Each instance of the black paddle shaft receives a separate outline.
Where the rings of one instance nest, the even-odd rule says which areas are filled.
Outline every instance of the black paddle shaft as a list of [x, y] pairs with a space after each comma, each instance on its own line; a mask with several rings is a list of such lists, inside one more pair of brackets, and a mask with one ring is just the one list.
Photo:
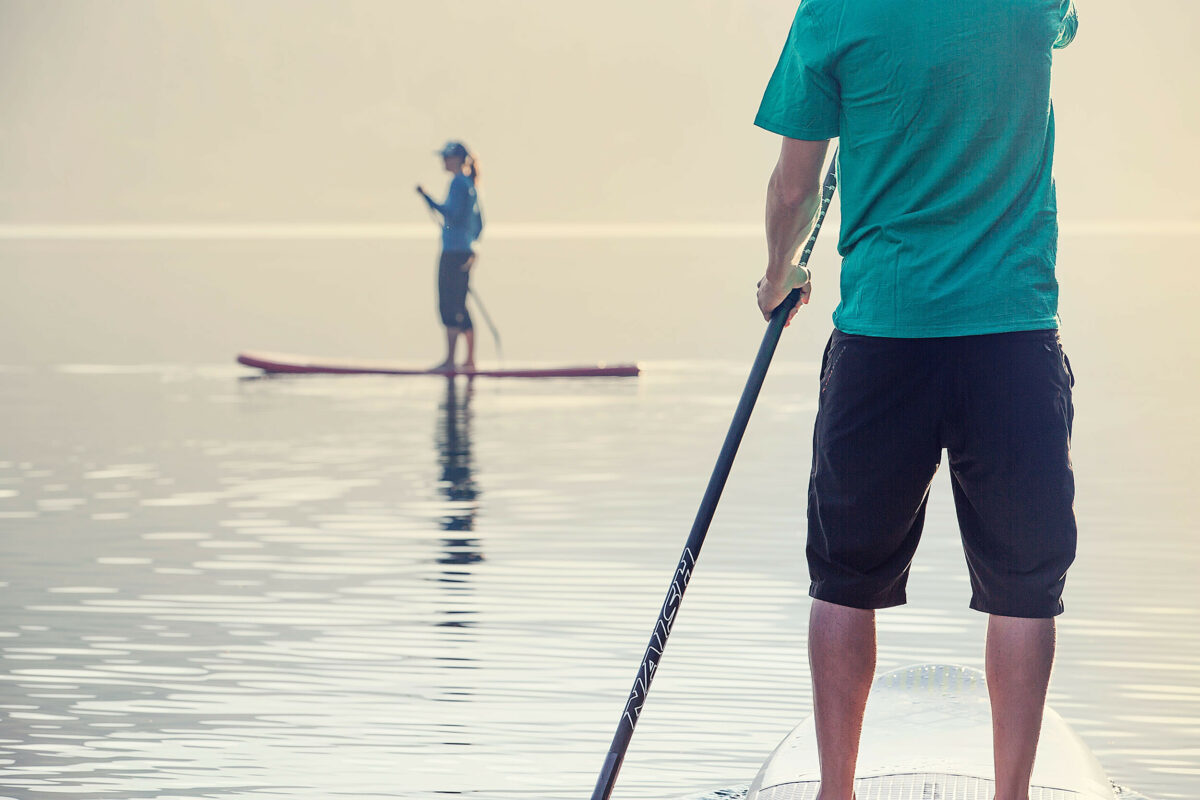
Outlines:
[[[702, 500], [690, 533], [656, 623], [609, 751], [592, 795], [592, 800], [608, 800], [675, 619], [740, 444], [789, 314], [802, 298], [801, 289], [792, 290], [772, 314]], [[822, 187], [821, 203], [816, 221], [800, 258], [800, 265], [805, 267], [836, 188], [836, 152]]]
[[497, 354], [501, 361], [504, 360], [499, 332], [488, 313], [479, 296], [472, 288], [468, 288], [468, 293], [474, 301], [485, 320], [493, 337], [497, 350]]

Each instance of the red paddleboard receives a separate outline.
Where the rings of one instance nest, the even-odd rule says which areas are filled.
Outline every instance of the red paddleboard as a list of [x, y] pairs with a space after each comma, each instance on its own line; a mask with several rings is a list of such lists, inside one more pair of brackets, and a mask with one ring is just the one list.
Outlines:
[[641, 372], [637, 365], [613, 365], [603, 364], [561, 367], [532, 367], [486, 368], [473, 370], [432, 370], [407, 366], [399, 362], [369, 360], [331, 359], [290, 354], [253, 352], [238, 354], [237, 361], [241, 364], [263, 370], [268, 373], [345, 374], [379, 374], [409, 376], [416, 375], [492, 377], [531, 378], [624, 377], [635, 377]]

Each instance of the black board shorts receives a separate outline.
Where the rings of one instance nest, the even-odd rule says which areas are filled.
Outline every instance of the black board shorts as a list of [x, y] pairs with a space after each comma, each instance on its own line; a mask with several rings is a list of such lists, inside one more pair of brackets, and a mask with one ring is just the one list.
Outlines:
[[469, 286], [470, 270], [465, 268], [474, 255], [471, 251], [443, 251], [439, 260], [438, 284], [439, 312], [443, 323], [446, 327], [464, 330], [473, 330], [473, 325], [466, 303]]
[[901, 339], [853, 335], [834, 330], [824, 353], [810, 478], [807, 551], [812, 597], [846, 606], [873, 610], [903, 604], [910, 566], [920, 538], [931, 482], [945, 449], [972, 590], [971, 607], [989, 614], [1040, 619], [1060, 614], [1066, 573], [1075, 556], [1074, 482], [1070, 458], [1073, 374], [1055, 329], [943, 338]]

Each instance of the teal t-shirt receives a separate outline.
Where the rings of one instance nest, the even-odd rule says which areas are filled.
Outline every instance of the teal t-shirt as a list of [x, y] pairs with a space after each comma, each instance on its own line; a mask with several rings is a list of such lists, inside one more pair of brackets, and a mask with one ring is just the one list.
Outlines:
[[784, 50], [764, 95], [754, 124], [787, 137], [806, 140], [839, 139], [841, 301], [834, 315], [835, 326], [846, 333], [905, 338], [952, 336], [1056, 328], [1058, 292], [1055, 270], [1058, 228], [1052, 168], [1055, 130], [1050, 95], [1052, 48], [1065, 46], [1075, 34], [1075, 15], [1071, 0], [802, 0]]

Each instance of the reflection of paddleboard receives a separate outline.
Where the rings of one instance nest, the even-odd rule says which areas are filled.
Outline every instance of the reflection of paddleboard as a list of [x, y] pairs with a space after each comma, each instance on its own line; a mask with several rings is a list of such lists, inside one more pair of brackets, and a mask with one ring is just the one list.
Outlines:
[[[990, 709], [984, 674], [976, 669], [941, 665], [922, 665], [891, 671], [876, 678], [868, 700], [857, 766], [855, 788], [857, 800], [991, 800], [994, 791]], [[1113, 790], [1098, 762], [1084, 743], [1054, 710], [1046, 707], [1029, 800], [1114, 800]], [[792, 731], [768, 758], [749, 790], [747, 800], [814, 800], [820, 784], [813, 720], [809, 718]]]
[[390, 361], [331, 359], [290, 354], [247, 352], [238, 355], [237, 361], [244, 365], [261, 369], [269, 373], [363, 374], [462, 376], [530, 378], [627, 377], [637, 376], [640, 371], [637, 365], [610, 365], [604, 364], [562, 367], [533, 367], [487, 368], [472, 371], [432, 370], [410, 366]]

